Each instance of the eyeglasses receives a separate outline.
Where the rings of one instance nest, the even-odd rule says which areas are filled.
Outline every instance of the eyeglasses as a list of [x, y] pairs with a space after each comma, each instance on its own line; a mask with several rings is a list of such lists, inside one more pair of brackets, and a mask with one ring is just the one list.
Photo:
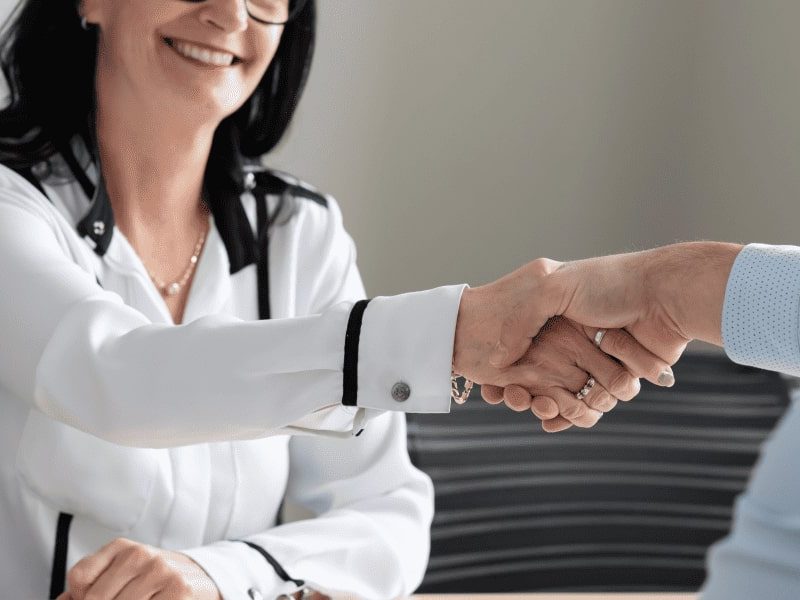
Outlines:
[[246, 0], [246, 5], [249, 16], [256, 21], [263, 24], [274, 25], [283, 25], [293, 20], [300, 13], [309, 0]]
[[[284, 25], [290, 22], [299, 15], [308, 2], [308, 0], [246, 0], [246, 7], [248, 14], [253, 20], [266, 25]], [[201, 2], [205, 0], [183, 0], [189, 2]]]

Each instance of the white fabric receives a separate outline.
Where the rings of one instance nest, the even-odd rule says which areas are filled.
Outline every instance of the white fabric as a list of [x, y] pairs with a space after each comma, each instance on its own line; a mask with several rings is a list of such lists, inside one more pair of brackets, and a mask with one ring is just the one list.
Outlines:
[[[163, 548], [187, 550], [215, 579], [226, 600], [247, 599], [250, 587], [270, 599], [286, 589], [267, 562], [246, 544], [224, 540], [247, 538], [266, 548], [291, 575], [324, 589], [342, 589], [370, 598], [388, 598], [411, 592], [422, 578], [427, 560], [433, 495], [430, 480], [410, 464], [406, 450], [404, 414], [392, 411], [445, 412], [449, 411], [450, 367], [455, 321], [463, 285], [374, 300], [365, 313], [359, 356], [359, 407], [341, 407], [345, 328], [353, 302], [365, 296], [351, 239], [344, 230], [338, 205], [331, 197], [327, 208], [306, 200], [290, 222], [275, 229], [270, 240], [270, 281], [273, 321], [258, 321], [255, 264], [231, 276], [225, 247], [213, 224], [196, 270], [182, 325], [176, 326], [133, 248], [116, 228], [106, 255], [100, 258], [74, 228], [90, 205], [76, 183], [44, 183], [53, 204], [18, 174], [0, 166], [0, 521], [0, 578], [3, 597], [46, 598], [59, 511], [73, 514], [67, 567], [120, 535]], [[316, 518], [275, 527], [275, 518], [285, 491], [287, 502], [304, 507]], [[406, 403], [394, 401], [390, 389], [400, 379], [412, 388]], [[254, 220], [254, 198], [245, 193], [240, 200]]]

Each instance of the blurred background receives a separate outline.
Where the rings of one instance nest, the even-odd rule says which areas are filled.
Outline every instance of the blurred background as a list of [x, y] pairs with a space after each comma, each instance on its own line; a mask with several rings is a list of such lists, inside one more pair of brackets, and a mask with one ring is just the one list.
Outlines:
[[[679, 240], [704, 239], [797, 243], [800, 136], [800, 3], [788, 0], [386, 0], [319, 0], [319, 39], [309, 84], [289, 136], [266, 163], [289, 171], [339, 199], [347, 226], [359, 249], [359, 263], [369, 295], [390, 294], [458, 282], [485, 283], [538, 256], [566, 259], [644, 248]], [[14, 0], [0, 0], [7, 13]]]
[[390, 1], [320, 0], [318, 50], [307, 91], [289, 137], [268, 162], [297, 174], [340, 200], [347, 226], [358, 246], [360, 266], [369, 295], [388, 294], [456, 282], [485, 283], [537, 256], [565, 259], [638, 249], [680, 240], [705, 239], [798, 244], [800, 165], [800, 3], [789, 0], [418, 0]]

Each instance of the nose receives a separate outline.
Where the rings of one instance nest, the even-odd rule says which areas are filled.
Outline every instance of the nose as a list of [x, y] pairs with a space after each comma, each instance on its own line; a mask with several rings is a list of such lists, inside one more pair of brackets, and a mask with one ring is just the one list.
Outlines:
[[202, 11], [200, 17], [202, 21], [218, 28], [226, 32], [235, 32], [245, 30], [248, 26], [248, 21], [249, 17], [246, 4], [246, 0], [208, 0], [202, 4]]

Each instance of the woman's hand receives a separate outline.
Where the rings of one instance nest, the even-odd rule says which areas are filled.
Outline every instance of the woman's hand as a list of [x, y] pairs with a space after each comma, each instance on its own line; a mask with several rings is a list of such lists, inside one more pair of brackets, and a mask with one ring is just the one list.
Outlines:
[[[545, 431], [559, 431], [574, 425], [590, 428], [606, 413], [615, 407], [618, 399], [629, 401], [639, 392], [641, 369], [657, 359], [639, 345], [625, 331], [609, 331], [605, 336], [615, 340], [614, 345], [617, 356], [628, 368], [598, 348], [592, 340], [595, 333], [567, 319], [556, 316], [545, 324], [523, 357], [498, 377], [498, 381], [507, 385], [483, 384], [481, 391], [484, 400], [493, 404], [503, 402], [514, 411], [530, 410], [543, 421]], [[595, 380], [595, 384], [581, 401], [575, 393], [585, 385], [590, 376]]]
[[80, 560], [67, 574], [67, 591], [60, 595], [56, 600], [90, 600], [94, 599], [111, 600], [222, 600], [215, 584], [203, 570], [185, 554], [164, 550], [118, 537], [95, 553]]

